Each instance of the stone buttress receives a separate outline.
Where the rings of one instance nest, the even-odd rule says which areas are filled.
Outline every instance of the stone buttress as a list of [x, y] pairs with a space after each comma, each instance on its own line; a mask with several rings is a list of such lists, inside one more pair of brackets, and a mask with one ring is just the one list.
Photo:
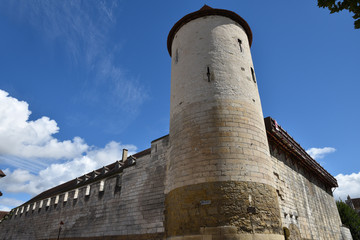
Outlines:
[[201, 10], [187, 15], [177, 22], [171, 30], [168, 37], [168, 49], [172, 60], [171, 81], [170, 131], [170, 141], [169, 158], [167, 164], [167, 174], [165, 208], [165, 228], [167, 239], [283, 239], [280, 212], [274, 183], [269, 150], [257, 84], [250, 49], [252, 34], [248, 24], [234, 12], [211, 8], [205, 5]]

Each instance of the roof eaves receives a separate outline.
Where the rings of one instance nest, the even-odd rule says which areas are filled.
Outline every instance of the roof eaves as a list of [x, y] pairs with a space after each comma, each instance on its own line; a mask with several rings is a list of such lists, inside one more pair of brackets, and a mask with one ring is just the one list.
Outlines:
[[291, 153], [307, 168], [311, 171], [314, 172], [329, 185], [332, 187], [338, 187], [337, 180], [329, 173], [318, 163], [291, 137], [282, 127], [278, 125], [276, 121], [270, 117], [264, 118], [268, 137], [272, 138], [277, 144], [278, 144], [289, 151]]

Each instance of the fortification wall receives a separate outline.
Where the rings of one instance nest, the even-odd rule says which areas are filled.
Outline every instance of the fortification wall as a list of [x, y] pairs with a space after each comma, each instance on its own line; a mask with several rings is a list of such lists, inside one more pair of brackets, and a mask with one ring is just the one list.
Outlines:
[[336, 239], [342, 239], [340, 230], [341, 222], [337, 209], [335, 201], [332, 195], [331, 189], [318, 180], [315, 174], [311, 173], [298, 164], [298, 161], [290, 156], [270, 142], [270, 151], [273, 163], [273, 170], [281, 213], [282, 225], [288, 229], [292, 237], [297, 236], [302, 237], [297, 239], [316, 239], [321, 240]]
[[[64, 202], [65, 193], [59, 195], [58, 203], [55, 204], [56, 196], [52, 197], [49, 206], [46, 207], [48, 201], [43, 201], [43, 206], [39, 208], [40, 201], [36, 202], [36, 207], [32, 202], [28, 210], [27, 204], [21, 214], [21, 207], [17, 214], [0, 224], [0, 239], [57, 239], [60, 221], [64, 222], [61, 232], [60, 239], [162, 239], [164, 231], [164, 193], [165, 171], [165, 157], [168, 141], [166, 137], [152, 143], [151, 153], [136, 160], [136, 164], [124, 169], [123, 172], [104, 179], [104, 191], [99, 193], [100, 181], [90, 184], [90, 195], [85, 197], [87, 185], [79, 188], [78, 197], [74, 199], [75, 190], [69, 191], [67, 201]], [[121, 177], [121, 188], [117, 187], [117, 179]]]

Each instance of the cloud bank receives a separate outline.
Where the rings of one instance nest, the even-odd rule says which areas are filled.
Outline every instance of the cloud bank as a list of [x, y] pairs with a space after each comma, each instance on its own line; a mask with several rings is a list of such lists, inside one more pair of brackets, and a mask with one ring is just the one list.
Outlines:
[[[335, 189], [333, 193], [335, 200], [346, 200], [348, 195], [352, 198], [360, 198], [360, 171], [359, 173], [345, 174], [338, 174], [338, 175], [334, 177], [337, 179], [338, 185], [339, 187]], [[322, 148], [311, 148], [305, 151], [313, 158], [319, 160], [317, 159], [322, 159], [328, 154], [332, 153], [336, 151], [336, 149], [331, 147], [326, 147]]]
[[354, 173], [346, 175], [347, 174], [338, 174], [338, 175], [334, 177], [337, 179], [339, 187], [334, 191], [334, 198], [337, 200], [341, 199], [341, 200], [345, 201], [347, 197], [349, 194], [351, 198], [360, 198], [360, 172], [358, 173]]
[[127, 148], [130, 154], [134, 153], [137, 148], [133, 145], [123, 145], [114, 141], [109, 142], [104, 148], [99, 148], [87, 145], [83, 139], [76, 137], [72, 140], [61, 141], [52, 136], [59, 131], [56, 121], [44, 116], [33, 121], [29, 121], [29, 117], [31, 113], [26, 102], [18, 100], [10, 96], [7, 92], [0, 89], [0, 164], [10, 166], [4, 170], [6, 177], [0, 180], [0, 190], [4, 192], [4, 197], [0, 198], [0, 210], [8, 210], [18, 205], [21, 201], [10, 198], [6, 198], [6, 193], [26, 193], [33, 196], [45, 190], [115, 161], [121, 158], [123, 148]]
[[3, 211], [9, 211], [13, 208], [8, 207], [11, 206], [17, 206], [22, 204], [23, 202], [19, 200], [12, 198], [1, 197], [0, 200], [0, 209]]
[[90, 147], [80, 138], [76, 136], [73, 140], [59, 141], [51, 136], [54, 134], [59, 132], [59, 128], [54, 120], [51, 120], [47, 117], [43, 117], [33, 121], [29, 121], [29, 117], [31, 113], [28, 108], [28, 104], [23, 101], [19, 101], [14, 98], [9, 96], [7, 92], [0, 90], [0, 155], [11, 156], [19, 158], [36, 158], [59, 159], [63, 158], [67, 159], [72, 158], [86, 151]]

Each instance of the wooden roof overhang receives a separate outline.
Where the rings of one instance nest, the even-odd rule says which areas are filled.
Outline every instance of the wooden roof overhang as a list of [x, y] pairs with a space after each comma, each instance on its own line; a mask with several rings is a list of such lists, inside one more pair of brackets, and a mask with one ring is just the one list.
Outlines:
[[264, 118], [268, 140], [278, 145], [284, 149], [298, 160], [298, 163], [311, 172], [315, 174], [318, 178], [322, 180], [323, 183], [330, 187], [338, 187], [337, 180], [329, 173], [318, 163], [291, 137], [282, 127], [278, 125], [276, 121], [270, 117]]

